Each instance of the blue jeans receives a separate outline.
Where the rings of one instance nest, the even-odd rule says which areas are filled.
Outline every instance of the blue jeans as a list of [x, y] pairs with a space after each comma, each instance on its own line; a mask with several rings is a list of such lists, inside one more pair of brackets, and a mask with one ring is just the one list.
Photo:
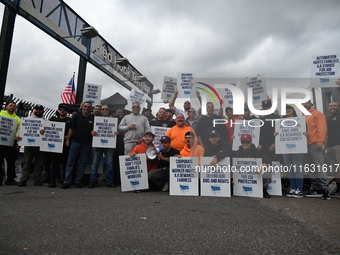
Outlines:
[[81, 144], [74, 141], [72, 141], [70, 147], [70, 149], [66, 168], [65, 179], [64, 183], [71, 184], [72, 178], [72, 173], [78, 157], [79, 155], [78, 164], [77, 176], [75, 182], [76, 183], [80, 183], [84, 173], [87, 159], [91, 150], [91, 146], [89, 145]]
[[91, 170], [90, 177], [90, 182], [96, 182], [97, 180], [98, 167], [102, 158], [103, 158], [103, 153], [105, 157], [104, 157], [103, 161], [106, 167], [106, 182], [108, 183], [112, 183], [113, 181], [113, 163], [114, 149], [112, 148], [93, 148], [92, 150], [93, 154]]
[[283, 158], [285, 166], [287, 166], [290, 171], [288, 172], [288, 176], [290, 184], [291, 189], [295, 189], [293, 190], [299, 189], [301, 192], [303, 189], [303, 174], [302, 170], [300, 167], [301, 165], [303, 169], [303, 163], [304, 155], [306, 154], [283, 154]]

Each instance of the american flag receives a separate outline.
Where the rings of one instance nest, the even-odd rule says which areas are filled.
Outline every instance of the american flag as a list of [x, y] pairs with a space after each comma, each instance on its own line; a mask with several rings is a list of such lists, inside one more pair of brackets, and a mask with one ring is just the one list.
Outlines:
[[76, 100], [75, 86], [74, 83], [74, 74], [73, 76], [68, 84], [61, 95], [62, 102], [68, 104], [75, 104]]

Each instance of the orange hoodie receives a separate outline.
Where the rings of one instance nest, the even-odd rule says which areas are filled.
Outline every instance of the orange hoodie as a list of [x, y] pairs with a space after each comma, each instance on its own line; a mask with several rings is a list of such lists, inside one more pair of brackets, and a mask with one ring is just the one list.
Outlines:
[[305, 116], [306, 118], [308, 136], [308, 140], [307, 144], [309, 145], [315, 143], [318, 145], [322, 145], [326, 143], [327, 133], [327, 126], [326, 119], [325, 115], [318, 111], [314, 108], [310, 108], [309, 111], [312, 114], [309, 116]]

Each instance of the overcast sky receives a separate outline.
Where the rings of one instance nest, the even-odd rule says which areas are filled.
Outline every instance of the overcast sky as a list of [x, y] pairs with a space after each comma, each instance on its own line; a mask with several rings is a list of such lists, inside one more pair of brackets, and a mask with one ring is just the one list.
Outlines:
[[[310, 77], [312, 55], [319, 55], [340, 53], [340, 21], [339, 17], [340, 1], [336, 0], [313, 1], [315, 0], [292, 1], [224, 0], [196, 1], [190, 0], [103, 0], [99, 1], [79, 0], [66, 0], [65, 2], [85, 20], [99, 31], [100, 35], [104, 38], [154, 84], [155, 88], [161, 89], [164, 76], [176, 77], [177, 72], [193, 72], [198, 77], [222, 78], [227, 77], [243, 77], [256, 74], [264, 74], [268, 77], [303, 78]], [[5, 94], [13, 94], [17, 97], [55, 109], [61, 101], [60, 95], [74, 72], [78, 71], [79, 57], [20, 16], [17, 16]], [[106, 98], [118, 91], [125, 97], [130, 93], [89, 63], [87, 69], [86, 82], [103, 85], [102, 98]], [[3, 14], [4, 5], [0, 3], [0, 13]], [[156, 95], [153, 100], [160, 101], [160, 95]]]

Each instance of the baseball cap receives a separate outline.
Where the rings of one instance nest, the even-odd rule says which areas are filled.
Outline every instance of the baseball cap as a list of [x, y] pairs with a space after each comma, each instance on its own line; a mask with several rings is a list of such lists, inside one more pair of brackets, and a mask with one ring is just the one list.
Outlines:
[[209, 135], [209, 137], [220, 137], [220, 134], [218, 130], [213, 129], [213, 131], [212, 129]]
[[267, 107], [271, 107], [272, 105], [272, 104], [271, 100], [266, 100], [262, 101], [262, 108]]
[[147, 132], [143, 135], [146, 136], [148, 135], [153, 137], [154, 139], [155, 135], [151, 132]]
[[34, 109], [39, 109], [44, 110], [44, 107], [40, 104], [36, 104], [34, 107]]
[[68, 108], [66, 104], [62, 103], [58, 105], [58, 108], [59, 110], [63, 108], [64, 109], [68, 110]]
[[163, 142], [170, 143], [170, 137], [168, 136], [162, 136], [160, 140], [160, 142], [165, 141]]
[[252, 142], [252, 138], [250, 134], [242, 134], [241, 137], [241, 139], [239, 140], [243, 141], [247, 141]]

